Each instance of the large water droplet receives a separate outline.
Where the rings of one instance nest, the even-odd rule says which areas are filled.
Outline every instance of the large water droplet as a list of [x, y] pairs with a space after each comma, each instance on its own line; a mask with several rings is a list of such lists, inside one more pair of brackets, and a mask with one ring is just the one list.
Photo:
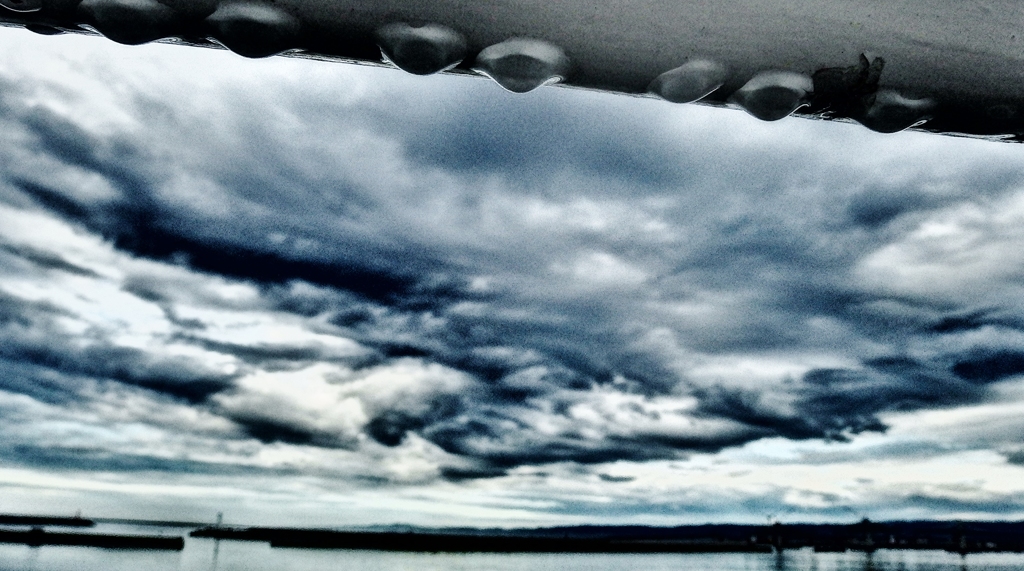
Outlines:
[[406, 72], [418, 75], [428, 75], [449, 69], [459, 64], [466, 55], [466, 42], [460, 33], [445, 26], [430, 24], [417, 27], [404, 23], [395, 23], [384, 26], [377, 31], [378, 42], [384, 57]]
[[22, 13], [29, 12], [35, 12], [41, 10], [42, 6], [42, 0], [0, 0], [0, 5], [9, 10]]
[[728, 71], [726, 67], [713, 61], [699, 59], [690, 61], [683, 65], [666, 72], [654, 79], [648, 88], [649, 92], [653, 93], [668, 101], [675, 103], [687, 103], [699, 100], [719, 88], [728, 77]]
[[781, 71], [771, 71], [757, 74], [732, 96], [732, 100], [756, 118], [767, 121], [775, 121], [788, 116], [805, 104], [807, 98], [813, 91], [813, 82], [810, 77], [797, 73]]
[[880, 90], [874, 95], [874, 99], [862, 116], [857, 118], [860, 123], [872, 130], [884, 133], [893, 133], [904, 130], [924, 122], [936, 104], [930, 99], [912, 99], [905, 97], [893, 90]]
[[266, 4], [254, 2], [235, 2], [222, 5], [205, 20], [213, 28], [214, 37], [234, 52], [246, 57], [255, 58], [270, 56], [295, 47], [300, 27], [299, 20], [282, 10]]
[[91, 25], [108, 38], [121, 44], [136, 45], [146, 43], [173, 35], [173, 31], [178, 19], [174, 11], [156, 0], [84, 0], [79, 6], [79, 10]]
[[525, 93], [543, 85], [563, 80], [570, 69], [570, 60], [559, 47], [544, 41], [526, 38], [514, 38], [485, 48], [477, 57], [474, 69], [491, 78], [504, 88], [515, 93]]

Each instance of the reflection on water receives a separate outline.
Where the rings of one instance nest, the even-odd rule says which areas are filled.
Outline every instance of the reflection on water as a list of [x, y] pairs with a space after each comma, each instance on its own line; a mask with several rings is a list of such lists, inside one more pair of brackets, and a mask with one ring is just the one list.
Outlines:
[[[325, 551], [298, 549], [271, 549], [266, 543], [187, 538], [185, 550], [177, 552], [108, 550], [78, 547], [33, 547], [0, 544], [0, 571], [207, 571], [988, 571], [1006, 571], [1024, 569], [1024, 554], [972, 554], [965, 556], [938, 551], [899, 551], [881, 550], [873, 554], [855, 552], [835, 553], [815, 553], [811, 550], [787, 551], [777, 554], [442, 554], [357, 551]], [[119, 527], [117, 532], [187, 534], [188, 529], [142, 528], [131, 530]]]
[[211, 571], [217, 571], [218, 563], [220, 548], [220, 540], [215, 538], [214, 543], [213, 550], [210, 567]]

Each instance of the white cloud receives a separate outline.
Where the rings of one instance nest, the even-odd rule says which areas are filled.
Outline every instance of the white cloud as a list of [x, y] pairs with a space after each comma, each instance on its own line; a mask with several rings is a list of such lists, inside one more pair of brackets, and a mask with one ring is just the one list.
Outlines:
[[1024, 264], [1016, 254], [1024, 247], [1024, 192], [1017, 192], [992, 201], [962, 202], [931, 214], [904, 237], [865, 256], [855, 270], [859, 281], [871, 290], [950, 302], [985, 304], [1017, 297], [1021, 289], [1016, 283], [1024, 272]]

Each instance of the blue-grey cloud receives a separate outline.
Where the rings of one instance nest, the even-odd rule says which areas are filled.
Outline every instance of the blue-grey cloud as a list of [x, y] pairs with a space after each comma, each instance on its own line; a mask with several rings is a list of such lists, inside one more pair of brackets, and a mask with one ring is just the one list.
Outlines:
[[71, 471], [89, 472], [94, 471], [121, 473], [137, 473], [148, 472], [168, 474], [199, 474], [228, 476], [232, 475], [291, 476], [302, 474], [299, 470], [283, 468], [265, 468], [249, 465], [228, 464], [220, 462], [206, 462], [177, 458], [169, 458], [151, 455], [118, 453], [105, 448], [85, 447], [39, 446], [18, 444], [1, 446], [6, 462], [20, 467], [41, 468], [62, 472]]
[[[0, 358], [11, 363], [29, 365], [67, 375], [110, 380], [144, 388], [193, 403], [199, 403], [230, 386], [233, 376], [207, 370], [186, 359], [155, 357], [140, 349], [99, 343], [84, 347], [76, 347], [71, 339], [55, 335], [43, 341], [38, 339], [27, 340], [5, 336], [0, 353]], [[24, 385], [25, 380], [15, 377], [0, 383], [1, 387]]]
[[91, 277], [97, 277], [96, 273], [86, 268], [81, 267], [71, 263], [59, 256], [51, 252], [39, 251], [32, 248], [23, 246], [4, 245], [0, 247], [9, 254], [20, 258], [40, 268], [57, 270], [73, 274]]
[[956, 363], [952, 368], [953, 373], [966, 380], [980, 383], [996, 381], [1009, 377], [1024, 374], [1024, 352], [996, 351], [985, 355], [972, 356]]
[[[126, 275], [121, 292], [160, 307], [171, 331], [160, 340], [231, 361], [238, 371], [215, 370], [194, 357], [162, 355], [100, 335], [86, 343], [62, 331], [45, 305], [0, 292], [0, 356], [11, 374], [0, 388], [45, 402], [82, 399], [68, 379], [83, 378], [141, 388], [229, 421], [239, 429], [231, 438], [354, 451], [367, 442], [395, 450], [416, 436], [461, 461], [442, 465], [441, 476], [453, 480], [498, 476], [523, 465], [675, 459], [771, 437], [842, 440], [863, 432], [884, 432], [883, 413], [983, 402], [993, 383], [1024, 373], [1024, 346], [986, 341], [959, 342], [957, 335], [991, 326], [1018, 329], [1024, 317], [1011, 299], [980, 310], [973, 301], [910, 299], [867, 287], [853, 275], [860, 260], [911, 232], [915, 218], [945, 207], [1008, 195], [1024, 180], [1024, 162], [993, 167], [983, 159], [942, 180], [927, 174], [930, 164], [893, 166], [895, 174], [817, 153], [799, 139], [787, 146], [744, 145], [740, 134], [696, 138], [660, 124], [661, 103], [551, 90], [508, 101], [484, 82], [469, 82], [447, 98], [425, 92], [425, 103], [365, 100], [345, 105], [319, 95], [276, 102], [300, 125], [288, 135], [267, 118], [274, 109], [254, 95], [202, 126], [224, 137], [199, 138], [187, 106], [156, 102], [134, 111], [147, 130], [91, 131], [82, 121], [27, 102], [18, 90], [5, 91], [4, 124], [28, 143], [25, 151], [61, 169], [101, 180], [112, 194], [88, 197], [52, 171], [3, 174], [4, 202], [64, 221], [130, 260], [146, 260], [253, 287], [258, 311], [276, 312], [320, 335], [357, 344], [361, 351], [340, 355], [314, 343], [259, 344], [214, 333], [212, 320], [179, 310], [176, 289], [151, 276]], [[424, 388], [413, 406], [399, 398], [370, 405], [359, 435], [252, 406], [232, 408], [220, 400], [246, 395], [238, 380], [251, 372], [274, 373], [330, 363], [357, 374], [405, 361], [442, 366], [470, 379], [461, 385]], [[762, 383], [698, 375], [701, 360], [820, 355], [860, 366], [815, 367], [794, 377]], [[102, 274], [59, 254], [11, 242], [0, 244], [4, 263], [93, 280]], [[208, 185], [222, 206], [167, 198], [173, 184]], [[708, 425], [691, 431], [621, 426], [620, 415], [634, 415], [662, 428], [672, 414]], [[693, 410], [644, 408], [658, 399], [696, 400]], [[589, 406], [600, 410], [586, 427], [576, 411]], [[935, 350], [910, 353], [900, 336]], [[370, 147], [331, 154], [351, 139]], [[606, 409], [593, 403], [610, 393]]]

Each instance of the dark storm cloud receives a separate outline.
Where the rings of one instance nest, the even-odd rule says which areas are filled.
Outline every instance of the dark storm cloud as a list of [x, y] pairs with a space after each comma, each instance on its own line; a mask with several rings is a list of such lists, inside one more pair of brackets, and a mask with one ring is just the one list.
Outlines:
[[373, 314], [371, 310], [377, 306], [360, 299], [358, 295], [341, 289], [322, 287], [308, 287], [298, 281], [285, 284], [274, 284], [266, 287], [263, 293], [265, 298], [275, 309], [306, 317], [314, 317], [325, 314], [331, 314], [331, 322], [342, 327], [349, 327], [373, 319]]
[[[642, 124], [638, 116], [609, 114], [599, 100], [581, 97], [573, 101], [566, 98], [546, 98], [529, 100], [508, 95], [487, 84], [467, 86], [469, 92], [437, 102], [438, 107], [425, 114], [419, 107], [401, 115], [371, 107], [368, 111], [374, 127], [404, 142], [409, 158], [425, 165], [455, 171], [481, 174], [500, 173], [519, 183], [545, 177], [561, 169], [581, 170], [591, 175], [627, 181], [636, 186], [681, 184], [693, 176], [669, 141], [663, 137], [657, 124]], [[437, 145], [438, 133], [444, 133], [447, 144]]]
[[14, 178], [9, 182], [40, 205], [68, 219], [76, 221], [87, 220], [89, 216], [89, 209], [70, 197], [66, 196], [61, 192], [36, 182]]
[[625, 476], [616, 476], [602, 473], [598, 475], [601, 480], [606, 482], [619, 483], [630, 482], [636, 479], [635, 477]]
[[230, 355], [248, 364], [264, 370], [285, 370], [306, 365], [311, 362], [340, 362], [357, 367], [366, 366], [376, 361], [372, 355], [342, 356], [332, 355], [322, 348], [305, 346], [275, 346], [247, 345], [217, 341], [186, 335], [178, 335], [176, 339], [222, 355]]
[[[988, 360], [970, 362], [969, 366], [978, 367], [985, 372], [970, 378], [956, 370], [965, 363], [958, 363], [951, 371], [943, 369], [941, 363], [922, 363], [908, 357], [888, 357], [868, 360], [861, 369], [817, 369], [807, 372], [793, 389], [797, 397], [793, 402], [794, 410], [781, 412], [764, 404], [761, 392], [733, 390], [718, 388], [702, 394], [701, 410], [709, 414], [731, 418], [749, 426], [762, 429], [764, 435], [778, 435], [794, 439], [823, 438], [833, 440], [846, 440], [852, 435], [867, 431], [883, 432], [888, 428], [878, 417], [879, 413], [969, 404], [981, 401], [988, 394], [983, 384], [1023, 371], [1011, 367], [1016, 363], [1010, 355], [995, 356], [995, 366]], [[998, 374], [994, 374], [993, 367], [1001, 367]]]
[[1019, 329], [1024, 328], [1020, 326], [1024, 324], [1018, 324], [992, 316], [989, 311], [983, 310], [945, 316], [933, 323], [929, 325], [928, 330], [935, 333], [954, 333], [964, 331], [976, 330], [987, 325], [993, 325], [1012, 326]]
[[12, 326], [29, 327], [37, 320], [50, 318], [57, 315], [68, 315], [65, 310], [45, 301], [31, 301], [18, 298], [0, 291], [0, 325], [8, 327]]
[[773, 488], [755, 496], [724, 495], [715, 493], [710, 490], [697, 488], [675, 493], [667, 497], [622, 497], [613, 502], [596, 502], [572, 498], [558, 498], [557, 503], [550, 511], [555, 513], [568, 514], [584, 513], [591, 517], [605, 516], [615, 523], [639, 515], [669, 516], [666, 525], [671, 526], [673, 521], [678, 522], [682, 514], [698, 514], [700, 523], [719, 522], [735, 523], [739, 521], [764, 524], [765, 518], [780, 519], [785, 522], [790, 521], [791, 514], [798, 513], [801, 521], [806, 522], [808, 518], [836, 518], [842, 520], [851, 518], [851, 508], [843, 503], [843, 499], [833, 494], [815, 494], [816, 505], [793, 505], [786, 497], [789, 488]]
[[896, 189], [888, 188], [871, 188], [851, 197], [847, 210], [850, 220], [856, 224], [874, 229], [884, 225], [903, 214], [909, 212], [917, 211], [936, 204], [938, 200], [915, 188]]
[[1008, 463], [1021, 466], [1024, 466], [1024, 450], [1018, 451], [1006, 454], [1006, 459]]
[[929, 513], [966, 513], [1011, 514], [1020, 511], [1024, 505], [1024, 498], [1019, 494], [992, 494], [980, 499], [969, 499], [956, 497], [961, 490], [952, 489], [949, 496], [918, 493], [900, 499], [907, 507], [927, 509]]
[[[468, 316], [449, 312], [436, 312], [409, 314], [392, 310], [371, 317], [360, 307], [342, 312], [333, 321], [337, 323], [350, 323], [349, 330], [360, 342], [379, 349], [386, 358], [423, 357], [468, 372], [489, 383], [495, 383], [496, 396], [501, 392], [503, 384], [513, 395], [522, 390], [502, 381], [509, 375], [534, 365], [548, 365], [552, 370], [546, 375], [545, 385], [582, 390], [610, 380], [614, 365], [607, 359], [595, 359], [592, 347], [615, 344], [614, 336], [585, 330], [575, 331], [568, 335], [564, 327], [538, 318], [538, 313], [545, 311], [571, 319], [587, 320], [586, 314], [576, 314], [573, 307], [539, 307], [509, 316], [501, 315], [499, 303], [493, 303], [494, 311], [483, 315]], [[654, 384], [667, 374], [664, 370], [646, 371], [658, 365], [641, 363], [642, 357], [636, 359], [627, 354], [609, 358], [627, 360], [632, 358], [637, 366], [629, 368], [631, 375], [648, 379]], [[388, 326], [398, 315], [402, 316], [399, 329]], [[598, 320], [600, 316], [591, 314], [590, 319]]]
[[[446, 394], [432, 395], [426, 403], [418, 403], [417, 412], [391, 409], [383, 411], [367, 423], [365, 430], [376, 441], [387, 446], [396, 446], [400, 444], [408, 432], [422, 430], [439, 422], [443, 422], [465, 412], [469, 407], [466, 399], [456, 395]], [[473, 396], [479, 396], [479, 391], [473, 391]]]
[[211, 371], [187, 358], [158, 357], [142, 349], [114, 345], [100, 338], [84, 344], [77, 338], [62, 332], [53, 326], [52, 319], [69, 313], [38, 302], [29, 302], [0, 293], [0, 358], [7, 366], [7, 375], [0, 379], [0, 388], [23, 393], [48, 401], [52, 400], [55, 388], [44, 371], [52, 371], [54, 380], [77, 376], [115, 381], [144, 388], [196, 404], [231, 386], [233, 376]]
[[53, 371], [49, 366], [34, 363], [32, 358], [20, 346], [18, 331], [31, 330], [38, 321], [51, 318], [55, 315], [66, 315], [66, 312], [45, 302], [33, 302], [20, 299], [0, 292], [0, 390], [27, 395], [41, 402], [54, 403], [65, 403], [76, 399], [76, 387], [63, 375]]
[[421, 429], [426, 425], [425, 419], [415, 417], [405, 413], [394, 411], [387, 411], [372, 419], [367, 425], [365, 430], [376, 441], [387, 446], [396, 446], [401, 443], [409, 431]]
[[[267, 284], [278, 284], [297, 279], [350, 291], [371, 299], [427, 307], [440, 303], [449, 294], [458, 293], [461, 283], [437, 283], [437, 273], [420, 277], [401, 267], [420, 254], [413, 251], [394, 252], [355, 237], [355, 241], [336, 245], [332, 256], [317, 256], [313, 259], [296, 258], [266, 249], [254, 248], [244, 235], [206, 236], [203, 229], [162, 203], [154, 196], [156, 186], [165, 180], [168, 165], [161, 163], [144, 150], [145, 142], [124, 138], [100, 138], [86, 132], [72, 121], [40, 108], [30, 108], [21, 112], [20, 122], [34, 137], [42, 151], [63, 162], [101, 175], [122, 194], [113, 201], [97, 203], [83, 203], [63, 191], [39, 182], [16, 178], [10, 182], [41, 205], [114, 241], [119, 248], [136, 255], [162, 260], [183, 260], [196, 269]], [[237, 187], [266, 187], [270, 182], [237, 172], [238, 178], [230, 183]], [[265, 190], [286, 193], [287, 188]], [[427, 259], [426, 266], [438, 264]]]
[[0, 245], [0, 249], [19, 257], [41, 268], [58, 270], [69, 273], [84, 276], [93, 277], [97, 277], [97, 274], [91, 270], [76, 265], [71, 263], [59, 256], [49, 252], [40, 251], [24, 246]]
[[1005, 165], [991, 165], [991, 168], [974, 170], [956, 175], [958, 180], [952, 185], [945, 172], [942, 179], [934, 175], [919, 177], [910, 184], [902, 183], [898, 184], [888, 183], [873, 184], [850, 196], [846, 204], [846, 214], [849, 221], [872, 231], [881, 231], [885, 225], [907, 214], [926, 212], [967, 199], [979, 196], [995, 196], [1020, 186], [1024, 179], [1019, 169]]
[[102, 175], [121, 191], [130, 194], [144, 192], [148, 185], [147, 177], [139, 170], [153, 164], [151, 158], [136, 142], [124, 137], [98, 138], [89, 134], [75, 123], [40, 106], [26, 108], [18, 119], [34, 137], [43, 151], [61, 161]]
[[[621, 460], [642, 460], [679, 457], [679, 450], [716, 449], [738, 442], [739, 438], [729, 437], [717, 442], [711, 436], [673, 439], [670, 435], [630, 433], [600, 437], [584, 435], [570, 416], [570, 407], [585, 400], [588, 392], [566, 390], [562, 382], [553, 380], [549, 386], [539, 382], [527, 389], [517, 387], [517, 382], [479, 381], [473, 387], [460, 389], [459, 394], [436, 394], [418, 403], [415, 410], [386, 408], [368, 422], [365, 428], [368, 435], [385, 446], [398, 446], [409, 432], [415, 432], [447, 452], [472, 461], [472, 467], [450, 466], [443, 468], [443, 476], [455, 480], [495, 476], [517, 466], [565, 461], [592, 464]], [[543, 416], [565, 427], [555, 432], [535, 425], [536, 419]]]
[[[752, 440], [770, 432], [749, 430], [716, 434], [713, 430], [687, 434], [674, 434], [668, 431], [636, 429], [619, 426], [609, 419], [607, 426], [589, 426], [583, 421], [572, 417], [568, 409], [585, 397], [564, 394], [560, 396], [547, 395], [532, 400], [538, 405], [545, 403], [555, 409], [545, 420], [546, 424], [558, 424], [563, 428], [555, 433], [548, 427], [533, 424], [543, 411], [525, 406], [517, 406], [494, 402], [486, 408], [476, 401], [464, 407], [458, 416], [448, 416], [418, 428], [421, 422], [403, 418], [399, 430], [417, 429], [418, 433], [447, 452], [472, 461], [471, 469], [460, 466], [445, 468], [442, 473], [446, 478], [457, 480], [498, 475], [520, 466], [567, 462], [582, 464], [599, 464], [620, 461], [641, 461], [684, 458], [686, 452], [713, 452]], [[588, 433], [588, 429], [608, 431], [600, 436]]]
[[977, 356], [959, 361], [952, 368], [953, 373], [968, 381], [982, 383], [996, 381], [1009, 377], [1024, 374], [1024, 352], [997, 351], [990, 354]]
[[[968, 192], [997, 197], [1021, 181], [1024, 168], [1000, 167], [997, 174], [957, 173], [936, 191], [907, 164], [894, 167], [907, 184], [872, 180], [874, 166], [829, 165], [795, 141], [791, 147], [683, 136], [660, 124], [660, 103], [550, 90], [508, 101], [485, 82], [472, 83], [457, 94], [422, 93], [428, 104], [367, 100], [346, 107], [321, 94], [285, 110], [298, 115], [297, 135], [274, 131], [273, 108], [252, 95], [252, 105], [236, 104], [218, 124], [197, 126], [185, 106], [164, 107], [140, 133], [100, 135], [53, 111], [9, 102], [8, 122], [28, 134], [35, 152], [68, 167], [102, 177], [117, 195], [90, 200], [46, 173], [9, 175], [6, 182], [40, 207], [105, 239], [124, 252], [255, 285], [268, 308], [289, 314], [322, 334], [355, 340], [368, 349], [356, 357], [337, 357], [311, 345], [263, 346], [208, 336], [202, 319], [181, 317], [163, 284], [129, 276], [121, 290], [159, 305], [180, 331], [172, 339], [267, 371], [298, 370], [323, 361], [365, 370], [406, 359], [443, 365], [469, 376], [468, 386], [427, 391], [415, 404], [384, 401], [370, 410], [364, 436], [386, 447], [398, 447], [413, 433], [468, 462], [440, 469], [451, 480], [491, 477], [523, 465], [564, 462], [587, 464], [674, 458], [693, 451], [715, 451], [765, 437], [842, 439], [863, 431], [883, 431], [879, 413], [980, 402], [989, 393], [985, 384], [1024, 372], [1024, 352], [1002, 348], [954, 348], [930, 358], [876, 357], [894, 336], [910, 332], [926, 343], [985, 326], [1024, 322], [1012, 307], [984, 310], [921, 300], [904, 324], [865, 308], [911, 301], [866, 290], [850, 273], [859, 260], [906, 231], [900, 220], [966, 199]], [[211, 397], [238, 393], [237, 376], [215, 373], [184, 358], [169, 358], [100, 341], [82, 346], [56, 334], [44, 339], [9, 333], [0, 349], [9, 365], [111, 380], [176, 397], [221, 415], [260, 442], [355, 450], [358, 439], [293, 418], [210, 405]], [[644, 399], [697, 397], [694, 419], [728, 423], [731, 428], [678, 432], [620, 425], [612, 413], [585, 432], [571, 410], [601, 391]], [[766, 356], [790, 352], [844, 357], [862, 368], [817, 368], [790, 382], [734, 383], [697, 379], [687, 369], [691, 357]], [[182, 171], [217, 188], [227, 214], [207, 217], [201, 197], [186, 205], [166, 198], [166, 188]], [[88, 277], [90, 271], [51, 253], [5, 244], [2, 252], [43, 268]], [[10, 389], [53, 403], [62, 388], [23, 380], [5, 380]], [[382, 143], [364, 154], [331, 155], [362, 129]], [[38, 323], [28, 307], [0, 300], [0, 324]], [[416, 185], [388, 175], [388, 160], [403, 161]], [[711, 311], [673, 314], [678, 305], [707, 299]], [[607, 405], [615, 412], [657, 416], [634, 403]], [[587, 201], [596, 215], [574, 223], [571, 208]], [[841, 332], [824, 334], [810, 324], [824, 320]], [[607, 276], [587, 260], [611, 260]], [[553, 223], [542, 225], [545, 208], [555, 211]], [[648, 340], [666, 330], [673, 343]], [[487, 194], [490, 180], [501, 180], [499, 191]]]
[[83, 348], [72, 348], [68, 340], [53, 339], [50, 343], [19, 343], [6, 340], [0, 351], [0, 357], [15, 362], [27, 363], [66, 374], [113, 380], [147, 389], [194, 403], [203, 402], [210, 396], [224, 390], [230, 386], [234, 377], [200, 369], [190, 360], [179, 358], [160, 359], [138, 349], [100, 344]]
[[952, 448], [945, 444], [926, 441], [894, 441], [867, 447], [857, 451], [841, 450], [834, 448], [828, 448], [805, 452], [802, 456], [801, 462], [806, 465], [825, 465], [840, 462], [895, 460], [905, 462], [936, 457], [949, 452]]
[[[856, 373], [844, 371], [814, 371], [809, 376], [818, 378], [796, 398], [794, 411], [783, 412], [766, 407], [759, 392], [720, 388], [703, 390], [699, 393], [702, 400], [700, 410], [705, 414], [733, 419], [749, 427], [749, 432], [738, 444], [764, 437], [777, 436], [799, 440], [817, 438], [832, 440], [846, 440], [852, 435], [868, 431], [884, 431], [887, 427], [875, 416], [878, 412], [889, 410], [888, 403], [875, 408], [856, 401], [860, 391], [850, 390], [848, 377], [856, 377]], [[822, 382], [821, 377], [830, 377], [829, 381]], [[884, 390], [892, 388], [883, 385]], [[852, 383], [860, 384], [858, 379]]]
[[155, 472], [175, 474], [242, 475], [275, 476], [295, 475], [299, 472], [294, 469], [280, 468], [270, 469], [248, 465], [231, 464], [162, 457], [153, 455], [120, 453], [99, 447], [36, 446], [21, 444], [9, 445], [0, 445], [0, 453], [11, 465], [60, 471], [113, 472], [124, 473]]
[[74, 403], [82, 399], [81, 390], [81, 383], [76, 382], [76, 378], [54, 373], [51, 369], [19, 361], [12, 361], [5, 359], [0, 359], [0, 390], [10, 393], [27, 395], [37, 401], [48, 404], [63, 405]]
[[225, 416], [237, 424], [247, 436], [268, 444], [273, 443], [283, 443], [326, 448], [349, 449], [355, 449], [357, 444], [354, 439], [341, 436], [333, 432], [313, 429], [294, 423], [271, 420], [262, 415], [258, 416], [252, 416], [241, 413], [226, 413]]
[[804, 378], [805, 384], [818, 390], [807, 396], [805, 408], [809, 411], [814, 409], [827, 410], [830, 395], [835, 395], [838, 406], [855, 413], [867, 414], [883, 410], [913, 410], [930, 406], [974, 402], [984, 394], [984, 388], [974, 383], [968, 383], [930, 364], [922, 363], [910, 358], [899, 356], [872, 359], [866, 362], [864, 370], [845, 370], [829, 369], [810, 371]]
[[[513, 412], [493, 413], [489, 415], [478, 413], [477, 418], [434, 426], [424, 431], [424, 436], [448, 452], [475, 461], [478, 467], [467, 473], [457, 468], [449, 468], [446, 473], [450, 479], [464, 479], [482, 475], [488, 477], [499, 475], [512, 468], [525, 465], [534, 465], [558, 462], [573, 462], [583, 464], [598, 464], [617, 461], [641, 461], [680, 457], [677, 449], [659, 444], [651, 438], [611, 438], [596, 440], [577, 434], [569, 433], [555, 437], [541, 433], [522, 423], [504, 428], [495, 428], [496, 424], [517, 423]], [[692, 450], [694, 444], [706, 449], [715, 447], [699, 438], [682, 444], [679, 448]]]

